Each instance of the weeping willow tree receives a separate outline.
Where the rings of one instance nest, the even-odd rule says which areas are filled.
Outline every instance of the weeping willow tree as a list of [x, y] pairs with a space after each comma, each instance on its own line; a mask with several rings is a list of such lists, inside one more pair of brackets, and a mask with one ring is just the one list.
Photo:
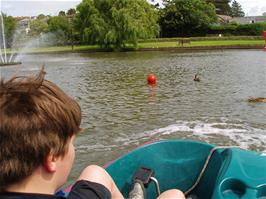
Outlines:
[[118, 49], [124, 48], [128, 44], [132, 44], [136, 47], [139, 39], [143, 39], [156, 37], [159, 29], [157, 23], [157, 14], [155, 8], [144, 0], [83, 0], [77, 7], [77, 14], [75, 20], [76, 27], [81, 34], [83, 43], [92, 44], [97, 44], [104, 48], [109, 48]]

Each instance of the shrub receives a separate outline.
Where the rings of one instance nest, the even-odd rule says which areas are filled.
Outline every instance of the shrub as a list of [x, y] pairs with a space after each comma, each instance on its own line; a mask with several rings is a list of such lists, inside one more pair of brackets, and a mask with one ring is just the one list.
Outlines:
[[[185, 38], [186, 39], [190, 39], [190, 41], [208, 41], [225, 40], [263, 40], [263, 36], [262, 35], [260, 36], [224, 36], [220, 37], [216, 36], [204, 37], [189, 37]], [[181, 39], [184, 39], [184, 38], [178, 37], [174, 37], [176, 38], [161, 38], [151, 39], [141, 40], [137, 41], [140, 43], [153, 42], [177, 42]]]
[[258, 36], [261, 36], [264, 29], [265, 31], [266, 29], [266, 22], [258, 22], [260, 23], [246, 24], [235, 24], [235, 23], [224, 25], [214, 25], [210, 26], [208, 33], [209, 34], [221, 34], [229, 36], [232, 35], [238, 36], [236, 35]]

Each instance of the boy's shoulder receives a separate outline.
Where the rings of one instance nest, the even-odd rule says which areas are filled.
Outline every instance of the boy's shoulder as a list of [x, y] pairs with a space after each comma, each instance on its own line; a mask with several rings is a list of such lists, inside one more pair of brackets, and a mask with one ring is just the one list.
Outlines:
[[0, 198], [3, 199], [64, 199], [66, 198], [61, 196], [55, 195], [44, 194], [32, 193], [26, 193], [10, 192], [6, 192], [4, 193], [0, 193]]

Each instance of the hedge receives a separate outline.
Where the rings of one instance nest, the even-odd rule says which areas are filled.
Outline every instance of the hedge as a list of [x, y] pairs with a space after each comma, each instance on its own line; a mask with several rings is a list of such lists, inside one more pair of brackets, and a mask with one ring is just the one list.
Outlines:
[[221, 36], [223, 37], [215, 36], [208, 36], [206, 37], [189, 37], [183, 38], [179, 37], [171, 38], [158, 38], [142, 40], [137, 41], [140, 43], [149, 42], [177, 42], [181, 39], [190, 39], [190, 41], [208, 41], [225, 40], [264, 40], [264, 37], [262, 36]]
[[208, 34], [220, 34], [229, 36], [232, 35], [243, 35], [258, 36], [262, 35], [263, 30], [266, 30], [266, 22], [258, 22], [260, 23], [246, 24], [238, 24], [220, 25], [216, 25], [210, 26], [210, 28], [208, 32]]

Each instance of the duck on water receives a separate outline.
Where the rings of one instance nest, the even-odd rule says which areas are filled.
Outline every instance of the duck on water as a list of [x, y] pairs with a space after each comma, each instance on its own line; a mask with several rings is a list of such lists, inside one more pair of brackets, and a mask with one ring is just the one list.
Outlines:
[[192, 80], [200, 82], [198, 81], [200, 81], [200, 77], [199, 79], [198, 74], [195, 74], [194, 79]]

